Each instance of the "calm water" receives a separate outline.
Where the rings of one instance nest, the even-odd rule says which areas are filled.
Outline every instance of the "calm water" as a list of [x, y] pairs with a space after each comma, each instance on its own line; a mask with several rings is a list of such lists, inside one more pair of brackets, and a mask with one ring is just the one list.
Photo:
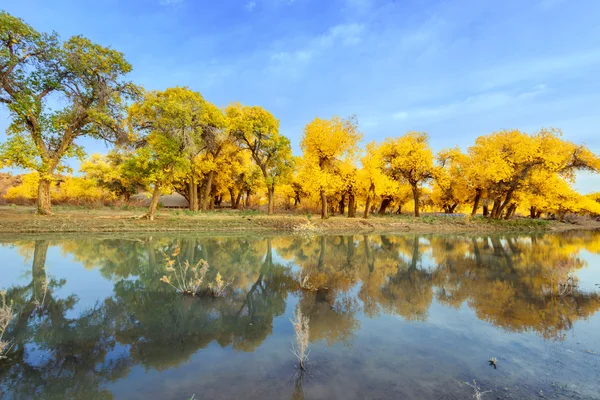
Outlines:
[[[600, 398], [600, 233], [572, 232], [563, 234], [502, 236], [455, 236], [417, 235], [230, 237], [161, 236], [81, 237], [3, 240], [0, 247], [0, 283], [18, 313], [3, 339], [13, 341], [8, 359], [0, 361], [0, 398], [162, 399], [273, 399], [406, 399], [470, 399], [474, 391], [462, 382], [475, 380], [482, 391], [492, 390], [481, 398]], [[224, 298], [195, 298], [183, 296], [159, 279], [168, 272], [165, 257], [194, 264], [203, 258], [211, 265], [206, 279], [212, 280], [218, 273], [231, 284]], [[309, 317], [311, 351], [307, 374], [298, 374], [294, 357], [289, 350], [294, 333], [289, 320], [297, 306]], [[487, 364], [490, 357], [498, 357], [497, 370]]]

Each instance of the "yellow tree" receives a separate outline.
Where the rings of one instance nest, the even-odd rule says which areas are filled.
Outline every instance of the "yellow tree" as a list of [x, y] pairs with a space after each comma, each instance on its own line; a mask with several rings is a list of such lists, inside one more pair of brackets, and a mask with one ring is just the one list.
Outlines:
[[198, 182], [196, 178], [197, 172], [194, 167], [197, 165], [196, 158], [201, 157], [204, 162], [205, 179], [203, 184], [204, 190], [201, 206], [203, 210], [207, 209], [210, 203], [213, 180], [216, 169], [212, 167], [219, 158], [224, 147], [228, 146], [232, 143], [232, 139], [226, 129], [227, 125], [227, 120], [223, 112], [212, 103], [205, 101], [203, 105], [204, 110], [203, 119], [200, 129], [198, 140], [202, 146], [192, 146], [189, 151], [192, 161], [191, 165], [192, 167], [189, 177], [189, 207], [191, 211], [197, 211], [200, 205], [200, 201], [198, 193]]
[[397, 207], [396, 213], [400, 214], [404, 205], [412, 198], [411, 187], [407, 184], [403, 182], [397, 182], [382, 171], [383, 163], [381, 148], [377, 146], [375, 141], [367, 145], [365, 154], [361, 160], [362, 167], [358, 172], [357, 180], [360, 194], [365, 198], [365, 208], [363, 214], [363, 218], [367, 218], [376, 200], [380, 202], [378, 213], [382, 215], [386, 213], [387, 210], [394, 202]]
[[355, 117], [343, 119], [336, 116], [330, 119], [324, 119], [316, 118], [305, 127], [301, 142], [301, 148], [303, 152], [303, 166], [305, 170], [304, 176], [319, 193], [321, 204], [321, 218], [326, 219], [328, 215], [327, 204], [327, 193], [336, 183], [333, 175], [337, 164], [343, 160], [352, 159], [357, 149], [357, 145], [363, 136], [358, 129], [358, 124]]
[[545, 171], [549, 173], [558, 173], [565, 177], [572, 177], [575, 171], [580, 170], [598, 171], [600, 167], [600, 159], [584, 146], [578, 146], [559, 137], [563, 134], [559, 130], [553, 129], [543, 129], [532, 136], [517, 130], [506, 130], [477, 138], [475, 145], [469, 148], [469, 155], [480, 168], [480, 174], [484, 177], [489, 196], [494, 203], [491, 214], [491, 218], [501, 218], [505, 210], [513, 201], [515, 194], [526, 185], [529, 179], [535, 171]]
[[445, 150], [438, 153], [436, 158], [440, 166], [435, 172], [434, 177], [434, 183], [432, 188], [431, 199], [434, 205], [441, 207], [445, 213], [453, 213], [458, 206], [474, 196], [472, 192], [466, 177], [465, 155], [461, 153], [458, 148]]
[[390, 177], [399, 182], [403, 180], [410, 184], [413, 194], [415, 216], [419, 217], [419, 186], [431, 179], [434, 175], [433, 154], [428, 144], [428, 134], [421, 132], [409, 132], [401, 137], [393, 139], [386, 139], [381, 146], [383, 169]]
[[292, 162], [291, 144], [288, 138], [279, 133], [279, 121], [269, 112], [258, 106], [246, 106], [236, 103], [226, 107], [226, 113], [229, 123], [230, 133], [239, 140], [243, 147], [250, 151], [252, 157], [262, 172], [268, 195], [268, 214], [274, 214], [274, 197], [275, 187], [285, 179], [291, 168]]
[[340, 196], [341, 197], [339, 210], [340, 214], [344, 215], [345, 199], [346, 195], [348, 195], [348, 218], [354, 218], [356, 209], [356, 194], [358, 183], [357, 181], [358, 177], [358, 171], [353, 159], [348, 159], [339, 163], [339, 165], [335, 171], [341, 185], [340, 186], [341, 191]]

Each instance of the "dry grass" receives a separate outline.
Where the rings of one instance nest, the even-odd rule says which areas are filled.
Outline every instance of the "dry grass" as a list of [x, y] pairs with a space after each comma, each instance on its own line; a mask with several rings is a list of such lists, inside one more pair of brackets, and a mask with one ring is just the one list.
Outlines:
[[230, 282], [225, 282], [222, 278], [220, 273], [217, 273], [217, 275], [215, 279], [215, 282], [210, 285], [210, 287], [212, 291], [212, 295], [216, 297], [222, 297], [225, 295], [225, 291], [227, 287], [232, 283]]
[[419, 233], [452, 232], [531, 231], [558, 231], [578, 229], [600, 229], [600, 222], [591, 221], [586, 225], [567, 224], [554, 221], [542, 221], [523, 219], [504, 221], [494, 221], [481, 218], [453, 218], [425, 215], [420, 218], [404, 216], [372, 216], [367, 220], [360, 218], [349, 218], [337, 216], [324, 220], [314, 217], [310, 219], [303, 215], [281, 214], [269, 216], [258, 213], [251, 214], [233, 210], [213, 211], [205, 213], [191, 213], [179, 210], [159, 210], [157, 218], [153, 221], [135, 219], [143, 209], [121, 209], [70, 207], [58, 206], [54, 208], [55, 216], [36, 216], [34, 207], [22, 207], [0, 206], [0, 233], [46, 233], [69, 232], [180, 232], [188, 231], [203, 232], [283, 231], [294, 232], [303, 235], [312, 235], [318, 233], [333, 233], [410, 232]]
[[180, 249], [178, 246], [174, 251], [171, 256], [165, 254], [166, 266], [166, 274], [162, 276], [161, 281], [169, 285], [179, 292], [186, 295], [197, 296], [207, 295], [215, 297], [225, 297], [226, 289], [230, 286], [231, 282], [224, 281], [220, 273], [217, 273], [215, 281], [205, 286], [205, 279], [209, 269], [209, 264], [204, 260], [199, 260], [196, 264], [192, 265], [187, 259], [182, 261], [180, 257]]
[[294, 315], [294, 319], [290, 319], [294, 329], [295, 335], [295, 345], [292, 341], [292, 348], [289, 350], [295, 355], [299, 362], [299, 366], [301, 370], [306, 370], [305, 365], [308, 361], [308, 357], [310, 352], [309, 345], [309, 318], [304, 316], [299, 306], [298, 306]]
[[0, 355], [0, 359], [4, 358], [5, 353], [9, 350], [10, 346], [10, 342], [4, 341], [3, 336], [7, 328], [12, 320], [14, 316], [12, 303], [7, 303], [6, 298], [6, 292], [2, 291], [0, 294]]
[[160, 280], [174, 288], [178, 291], [185, 294], [195, 296], [200, 294], [202, 290], [202, 285], [209, 268], [208, 262], [200, 260], [195, 265], [191, 265], [187, 259], [182, 264], [179, 254], [181, 248], [177, 247], [171, 256], [166, 256], [166, 270], [169, 275], [164, 275]]

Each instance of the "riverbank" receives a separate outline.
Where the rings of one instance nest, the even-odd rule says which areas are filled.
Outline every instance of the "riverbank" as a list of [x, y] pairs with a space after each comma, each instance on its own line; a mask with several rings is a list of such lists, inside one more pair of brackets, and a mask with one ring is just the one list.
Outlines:
[[101, 209], [67, 208], [56, 207], [54, 216], [37, 216], [32, 207], [21, 207], [1, 206], [0, 211], [0, 233], [52, 233], [85, 232], [227, 232], [268, 231], [330, 233], [411, 232], [420, 233], [481, 232], [510, 231], [562, 231], [580, 229], [600, 229], [600, 223], [589, 220], [585, 223], [571, 224], [543, 220], [517, 219], [502, 221], [489, 220], [481, 217], [472, 218], [459, 216], [427, 215], [417, 218], [406, 215], [396, 216], [372, 216], [368, 219], [356, 218], [352, 219], [341, 216], [335, 216], [323, 221], [316, 215], [281, 214], [269, 216], [253, 211], [239, 211], [233, 210], [203, 213], [191, 213], [186, 210], [161, 210], [154, 222], [137, 218], [144, 213], [143, 209], [114, 210], [109, 208]]

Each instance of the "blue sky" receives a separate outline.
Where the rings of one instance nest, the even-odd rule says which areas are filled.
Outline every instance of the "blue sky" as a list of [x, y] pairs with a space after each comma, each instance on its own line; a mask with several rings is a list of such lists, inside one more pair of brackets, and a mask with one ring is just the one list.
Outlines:
[[[403, 134], [407, 130], [428, 131], [434, 151], [458, 145], [465, 150], [477, 136], [506, 128], [515, 128], [530, 132], [549, 126], [561, 128], [566, 139], [585, 144], [600, 154], [600, 23], [600, 2], [595, 0], [516, 0], [494, 1], [472, 0], [234, 0], [207, 1], [181, 0], [18, 0], [0, 6], [42, 31], [55, 30], [64, 38], [78, 33], [123, 52], [133, 65], [132, 80], [148, 89], [163, 89], [170, 86], [189, 86], [219, 106], [233, 101], [264, 106], [281, 120], [281, 131], [292, 139], [296, 155], [303, 126], [315, 117], [358, 115], [365, 142]], [[600, 191], [600, 176], [580, 175], [576, 187], [583, 192]], [[88, 152], [107, 152], [105, 144], [88, 140], [83, 142]], [[8, 125], [6, 111], [0, 111], [0, 132]]]

